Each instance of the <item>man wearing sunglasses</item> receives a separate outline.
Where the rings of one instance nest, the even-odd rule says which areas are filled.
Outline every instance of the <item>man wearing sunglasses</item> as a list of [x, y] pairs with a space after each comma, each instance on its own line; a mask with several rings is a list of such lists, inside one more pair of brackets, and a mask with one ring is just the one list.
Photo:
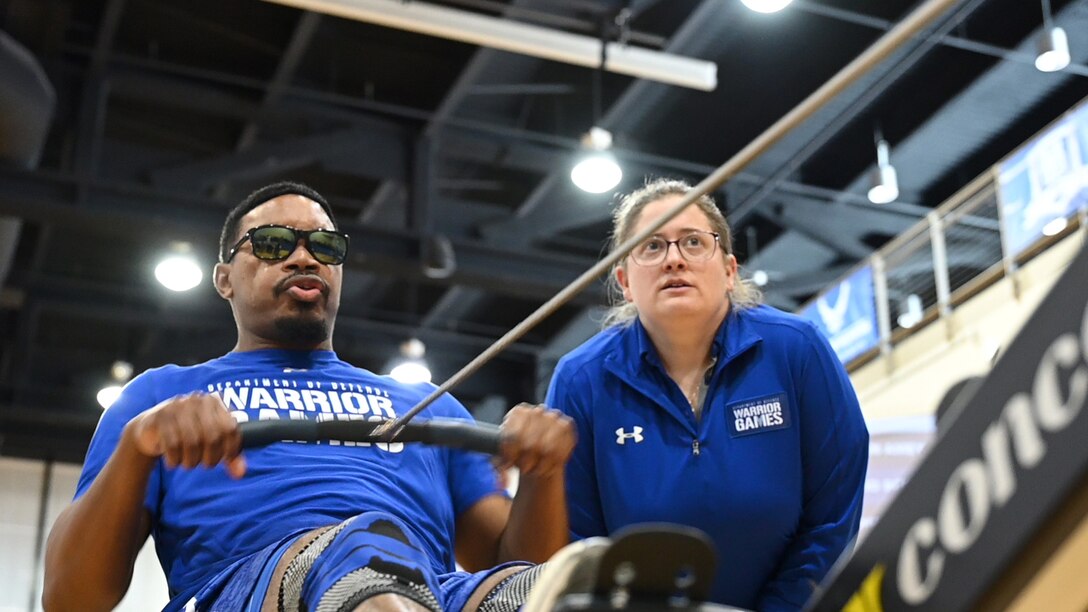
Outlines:
[[[503, 460], [521, 469], [519, 492], [512, 502], [499, 488], [491, 464], [480, 454], [398, 443], [278, 443], [240, 453], [237, 421], [258, 419], [385, 420], [403, 414], [433, 389], [431, 385], [405, 385], [339, 361], [331, 344], [349, 238], [337, 229], [330, 207], [320, 195], [302, 184], [280, 183], [256, 191], [229, 214], [223, 229], [214, 280], [218, 293], [230, 303], [238, 331], [237, 345], [227, 355], [193, 367], [165, 366], [137, 376], [102, 418], [90, 447], [73, 504], [62, 513], [48, 539], [44, 601], [47, 610], [109, 610], [126, 592], [136, 554], [151, 533], [171, 590], [167, 610], [516, 610], [537, 574], [525, 561], [542, 561], [568, 541], [562, 471], [575, 442], [571, 421], [552, 410], [524, 405], [511, 409], [504, 424]], [[447, 395], [428, 407], [423, 416], [471, 419], [464, 407]], [[454, 571], [455, 559], [472, 573]]]

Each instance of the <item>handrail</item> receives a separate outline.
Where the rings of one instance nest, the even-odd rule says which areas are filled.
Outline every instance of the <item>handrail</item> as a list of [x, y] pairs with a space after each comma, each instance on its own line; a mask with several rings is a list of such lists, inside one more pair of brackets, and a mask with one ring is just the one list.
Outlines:
[[[1080, 121], [1088, 125], [1088, 102], [1087, 98], [1056, 119], [1037, 134], [962, 187], [925, 217], [892, 239], [798, 309], [800, 313], [811, 312], [815, 303], [838, 289], [860, 270], [871, 267], [873, 274], [873, 292], [877, 303], [873, 304], [872, 316], [880, 336], [868, 349], [845, 358], [850, 370], [870, 360], [877, 350], [886, 354], [893, 345], [930, 323], [950, 316], [957, 305], [1002, 277], [1014, 274], [1019, 264], [1049, 247], [1052, 242], [1076, 228], [1088, 225], [1088, 203], [1083, 204], [1080, 211], [1066, 211], [1068, 227], [1054, 236], [1041, 236], [1014, 252], [1010, 252], [1008, 223], [1002, 211], [1000, 173], [1009, 161], [1052, 136], [1055, 131], [1068, 128], [1063, 121]], [[899, 325], [895, 314], [905, 296], [924, 303], [924, 308], [915, 311]], [[1084, 174], [1082, 190], [1088, 190], [1088, 151], [1084, 151], [1081, 169], [1070, 170]], [[924, 270], [917, 269], [918, 257], [930, 257], [930, 267]], [[979, 270], [968, 278], [961, 270], [973, 268]], [[929, 254], [919, 251], [928, 244]], [[927, 270], [928, 278], [920, 275]]]

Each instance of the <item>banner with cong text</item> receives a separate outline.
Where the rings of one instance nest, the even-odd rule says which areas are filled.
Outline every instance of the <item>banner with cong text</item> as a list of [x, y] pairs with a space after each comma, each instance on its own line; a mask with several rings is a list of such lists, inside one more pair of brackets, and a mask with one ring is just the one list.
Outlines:
[[1081, 514], [1081, 487], [1088, 473], [1088, 362], [1088, 262], [1088, 247], [1083, 247], [971, 397], [924, 453], [915, 469], [850, 556], [841, 559], [807, 605], [809, 612], [1006, 609], [1011, 593], [1001, 583], [1014, 569], [1033, 570], [1033, 557], [1022, 555], [1041, 535], [1059, 540], [1070, 536]]

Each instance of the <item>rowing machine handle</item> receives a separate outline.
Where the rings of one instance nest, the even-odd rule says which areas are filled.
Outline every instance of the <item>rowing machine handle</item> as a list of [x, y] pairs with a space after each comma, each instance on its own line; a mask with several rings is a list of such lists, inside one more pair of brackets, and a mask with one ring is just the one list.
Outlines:
[[[242, 438], [242, 448], [254, 448], [285, 440], [312, 442], [323, 440], [333, 440], [363, 442], [387, 442], [391, 440], [372, 437], [372, 433], [382, 422], [360, 421], [271, 420], [242, 422], [238, 425]], [[433, 420], [407, 423], [393, 442], [416, 442], [495, 455], [499, 454], [502, 437], [500, 429], [496, 426], [459, 420], [431, 419]]]

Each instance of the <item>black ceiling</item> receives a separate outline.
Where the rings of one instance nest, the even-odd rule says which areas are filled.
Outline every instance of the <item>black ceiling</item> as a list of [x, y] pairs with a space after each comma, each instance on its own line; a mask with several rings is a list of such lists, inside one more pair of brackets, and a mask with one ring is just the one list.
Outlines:
[[[0, 30], [31, 52], [56, 94], [40, 159], [0, 167], [0, 330], [0, 454], [79, 459], [100, 412], [93, 397], [115, 359], [129, 360], [138, 370], [168, 362], [194, 363], [230, 350], [235, 336], [229, 310], [207, 283], [186, 294], [168, 294], [151, 276], [155, 256], [176, 241], [188, 242], [210, 270], [222, 217], [247, 191], [274, 180], [307, 181], [331, 200], [356, 249], [348, 268], [335, 346], [343, 358], [382, 372], [409, 336], [424, 339], [435, 377], [444, 380], [597, 261], [607, 236], [611, 196], [582, 194], [566, 178], [581, 136], [595, 121], [594, 70], [458, 43], [255, 0], [0, 0]], [[1037, 0], [962, 0], [923, 37], [916, 38], [765, 154], [716, 194], [733, 222], [742, 263], [771, 273], [768, 302], [793, 309], [1088, 94], [1088, 0], [1052, 0], [1056, 20], [1069, 34], [1075, 64], [1059, 74], [1040, 74], [1031, 63], [1043, 13]], [[717, 62], [718, 87], [709, 93], [606, 73], [600, 81], [600, 124], [613, 131], [626, 176], [618, 191], [635, 187], [649, 174], [700, 180], [804, 99], [919, 4], [910, 0], [798, 0], [778, 15], [753, 14], [736, 0], [431, 0], [434, 4], [590, 36], [625, 36], [634, 44]], [[598, 284], [561, 309], [461, 385], [455, 394], [490, 418], [511, 402], [536, 399], [556, 357], [593, 333], [604, 290]], [[873, 127], [888, 138], [901, 183], [901, 201], [880, 208], [865, 201], [865, 174], [874, 166]], [[435, 234], [450, 240], [457, 270], [444, 279], [425, 275], [421, 258]], [[8, 115], [0, 125], [26, 126], [36, 112], [0, 106]], [[0, 82], [10, 93], [26, 84], [1, 73]], [[621, 10], [630, 17], [623, 33], [612, 26]]]

